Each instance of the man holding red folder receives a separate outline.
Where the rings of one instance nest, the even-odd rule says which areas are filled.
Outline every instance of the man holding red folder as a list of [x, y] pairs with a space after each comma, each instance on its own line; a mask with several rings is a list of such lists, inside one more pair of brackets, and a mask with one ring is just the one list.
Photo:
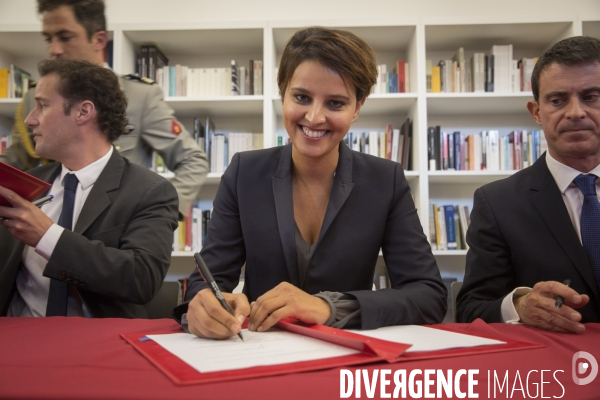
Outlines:
[[127, 102], [117, 77], [110, 70], [82, 61], [53, 60], [42, 62], [39, 67], [41, 78], [35, 90], [35, 107], [26, 118], [26, 123], [32, 130], [37, 152], [40, 156], [58, 161], [29, 171], [32, 175], [51, 184], [49, 194], [54, 196], [52, 201], [39, 209], [12, 191], [0, 186], [0, 195], [11, 203], [13, 207], [0, 207], [0, 215], [3, 219], [0, 229], [0, 315], [17, 316], [74, 316], [142, 318], [148, 316], [144, 306], [159, 289], [169, 266], [173, 231], [177, 227], [178, 207], [177, 193], [171, 183], [146, 168], [131, 163], [117, 152], [112, 144], [122, 133], [126, 123], [125, 113]]

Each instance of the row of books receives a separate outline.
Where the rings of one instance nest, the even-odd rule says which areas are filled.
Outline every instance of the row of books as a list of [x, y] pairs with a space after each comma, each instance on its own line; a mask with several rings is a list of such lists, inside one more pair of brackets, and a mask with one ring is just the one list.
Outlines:
[[524, 92], [531, 91], [531, 75], [538, 58], [524, 58], [514, 61], [512, 45], [493, 45], [489, 54], [475, 52], [469, 60], [465, 59], [464, 47], [460, 47], [452, 59], [440, 60], [437, 66], [434, 66], [431, 60], [426, 60], [427, 92]]
[[178, 228], [174, 231], [173, 242], [173, 251], [187, 251], [198, 252], [201, 250], [207, 230], [212, 210], [202, 210], [201, 208], [194, 206], [188, 212], [184, 220], [179, 222]]
[[239, 66], [236, 61], [232, 59], [230, 67], [216, 68], [192, 68], [178, 64], [171, 66], [165, 66], [156, 70], [156, 82], [162, 89], [166, 96], [190, 97], [211, 96], [250, 95], [263, 95], [263, 65], [261, 60], [250, 60], [249, 67]]
[[223, 173], [229, 164], [235, 153], [245, 151], [263, 149], [263, 133], [238, 133], [230, 132], [228, 133], [215, 133], [209, 137], [209, 150], [207, 153], [209, 158], [210, 172], [219, 173]]
[[139, 76], [148, 78], [154, 81], [157, 81], [157, 71], [161, 68], [168, 66], [169, 62], [168, 58], [164, 55], [156, 45], [141, 45], [139, 55], [137, 58], [136, 72]]
[[349, 132], [344, 139], [347, 145], [353, 150], [401, 163], [404, 169], [408, 170], [412, 169], [412, 124], [411, 120], [407, 118], [399, 128], [393, 128], [392, 125], [387, 125], [385, 131], [381, 132], [376, 131], [357, 133]]
[[8, 69], [0, 69], [0, 98], [22, 98], [29, 88], [32, 81], [31, 74], [30, 74], [12, 63]]
[[495, 130], [484, 131], [476, 134], [466, 135], [460, 132], [442, 132], [440, 126], [428, 127], [428, 162], [430, 171], [443, 170], [480, 170], [499, 171], [520, 170], [533, 164], [547, 149], [547, 143], [542, 130], [515, 130], [504, 136], [500, 136], [499, 131]]
[[371, 93], [375, 94], [390, 93], [405, 93], [410, 91], [409, 81], [410, 83], [409, 74], [409, 63], [402, 60], [399, 60], [391, 71], [389, 72], [386, 64], [377, 65], [378, 73], [377, 82], [372, 88]]
[[470, 221], [470, 214], [467, 206], [453, 205], [445, 205], [439, 206], [436, 204], [431, 204], [429, 218], [430, 242], [433, 250], [465, 250], [469, 248], [466, 242], [466, 234]]

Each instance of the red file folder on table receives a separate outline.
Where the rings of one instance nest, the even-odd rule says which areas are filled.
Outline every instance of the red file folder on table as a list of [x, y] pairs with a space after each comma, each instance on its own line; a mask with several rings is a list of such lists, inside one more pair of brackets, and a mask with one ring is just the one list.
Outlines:
[[[13, 191], [30, 202], [46, 191], [52, 186], [52, 185], [7, 164], [0, 162], [0, 185]], [[12, 207], [11, 203], [4, 198], [0, 196], [0, 206]]]
[[[360, 353], [339, 357], [275, 365], [205, 373], [201, 373], [174, 355], [152, 340], [144, 340], [147, 334], [121, 334], [123, 338], [175, 383], [179, 385], [185, 385], [278, 375], [288, 373], [308, 371], [385, 361], [390, 362], [410, 361], [420, 359], [455, 356], [459, 355], [542, 347], [541, 345], [520, 342], [503, 338], [489, 337], [495, 339], [499, 339], [506, 342], [506, 344], [427, 352], [404, 354], [411, 345], [386, 341], [352, 333], [339, 329], [318, 325], [307, 325], [289, 320], [280, 321], [277, 326], [281, 329], [312, 337], [361, 351]], [[459, 332], [461, 333], [474, 334], [471, 332]]]

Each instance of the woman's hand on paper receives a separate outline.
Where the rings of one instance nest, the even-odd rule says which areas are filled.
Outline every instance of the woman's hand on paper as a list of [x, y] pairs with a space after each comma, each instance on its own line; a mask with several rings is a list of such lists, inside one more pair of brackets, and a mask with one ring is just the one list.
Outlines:
[[266, 331], [279, 321], [286, 318], [292, 317], [309, 324], [324, 324], [330, 318], [331, 312], [330, 306], [325, 300], [311, 295], [307, 293], [287, 282], [282, 282], [274, 288], [261, 296], [252, 304], [250, 314], [250, 323], [248, 327], [251, 331]]
[[250, 311], [250, 306], [247, 298], [244, 294], [240, 294], [223, 293], [223, 296], [233, 311], [235, 317], [225, 310], [210, 289], [203, 289], [197, 293], [195, 297], [191, 300], [188, 306], [187, 316], [189, 332], [199, 337], [218, 339], [225, 339], [234, 335], [240, 332], [242, 328], [242, 324]]

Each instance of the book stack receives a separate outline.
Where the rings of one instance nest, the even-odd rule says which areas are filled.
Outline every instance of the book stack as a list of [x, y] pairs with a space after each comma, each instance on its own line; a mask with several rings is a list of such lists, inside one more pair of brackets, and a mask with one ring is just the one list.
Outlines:
[[456, 93], [465, 92], [516, 92], [531, 91], [531, 77], [537, 58], [523, 58], [519, 60], [513, 60], [513, 45], [494, 45], [488, 54], [476, 52], [467, 60], [465, 56], [464, 48], [460, 47], [451, 59], [441, 60], [434, 66], [431, 60], [426, 60], [427, 92], [435, 92]]
[[399, 162], [405, 170], [412, 169], [412, 149], [413, 141], [412, 124], [411, 120], [407, 118], [400, 128], [393, 128], [392, 125], [387, 125], [385, 131], [380, 132], [376, 131], [357, 133], [349, 132], [344, 139], [346, 143], [352, 150]]
[[263, 95], [263, 68], [261, 60], [250, 60], [249, 67], [239, 66], [235, 60], [231, 60], [230, 66], [215, 68], [192, 68], [178, 64], [159, 68], [156, 73], [156, 82], [163, 90], [166, 96], [179, 97], [197, 97], [241, 95]]
[[12, 63], [9, 69], [0, 69], [0, 98], [22, 98], [29, 88], [32, 81], [31, 75], [27, 72]]
[[430, 204], [430, 242], [433, 250], [465, 250], [469, 248], [466, 242], [466, 234], [470, 221], [470, 214], [467, 206], [453, 205], [445, 205], [439, 206], [436, 204]]
[[377, 83], [372, 88], [371, 93], [375, 94], [394, 93], [405, 93], [410, 91], [409, 80], [409, 63], [402, 60], [399, 60], [391, 71], [389, 72], [386, 64], [377, 65], [378, 72]]
[[429, 171], [435, 171], [452, 170], [456, 171], [467, 170], [478, 170], [501, 171], [520, 170], [533, 164], [547, 149], [546, 139], [542, 130], [515, 130], [504, 136], [500, 136], [499, 131], [495, 130], [484, 131], [477, 134], [465, 135], [458, 131], [454, 132], [447, 132], [441, 131], [440, 126], [428, 127], [428, 151]]
[[179, 221], [179, 224], [177, 228], [174, 232], [173, 251], [187, 251], [198, 252], [201, 250], [206, 233], [212, 210], [203, 210], [196, 205], [191, 207], [183, 221]]

